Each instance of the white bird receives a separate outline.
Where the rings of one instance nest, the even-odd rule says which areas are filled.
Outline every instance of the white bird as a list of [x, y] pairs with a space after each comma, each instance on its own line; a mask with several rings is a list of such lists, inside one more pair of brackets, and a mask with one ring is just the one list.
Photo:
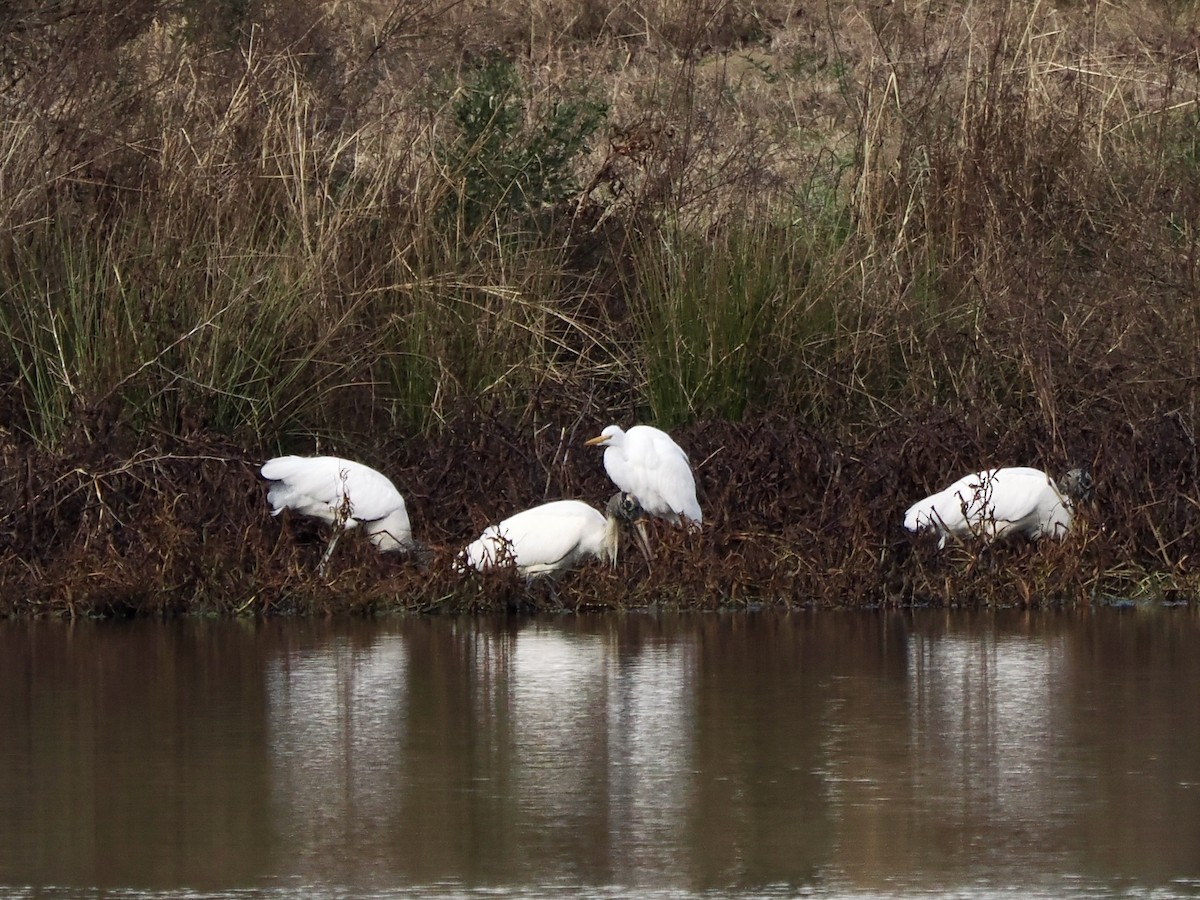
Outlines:
[[1043, 471], [1025, 466], [985, 470], [963, 477], [946, 488], [912, 505], [905, 513], [904, 528], [914, 532], [933, 531], [939, 535], [939, 548], [943, 547], [951, 534], [959, 538], [980, 537], [987, 543], [1018, 532], [1033, 541], [1043, 536], [1063, 538], [1070, 529], [1074, 513], [1074, 502], [1090, 500], [1094, 492], [1093, 480], [1087, 469], [1079, 468], [1070, 470], [1058, 484]]
[[702, 516], [696, 493], [695, 481], [686, 453], [668, 434], [652, 426], [636, 425], [625, 431], [617, 425], [609, 425], [597, 436], [586, 441], [587, 446], [605, 446], [603, 461], [608, 476], [620, 490], [634, 495], [646, 513], [682, 525], [701, 525]]
[[644, 555], [647, 551], [640, 527], [644, 513], [636, 499], [627, 493], [617, 493], [609, 501], [604, 515], [585, 502], [574, 500], [553, 501], [518, 513], [486, 529], [479, 538], [466, 547], [461, 558], [462, 566], [482, 571], [508, 563], [529, 578], [546, 575], [552, 576], [569, 569], [588, 556], [595, 556], [616, 564], [620, 527], [634, 525], [635, 542]]
[[276, 517], [286, 508], [334, 524], [335, 530], [317, 571], [322, 574], [342, 531], [362, 525], [379, 551], [416, 550], [419, 545], [414, 541], [404, 499], [391, 481], [381, 473], [360, 463], [332, 456], [309, 457], [285, 456], [268, 460], [261, 468], [261, 475], [270, 482], [267, 498]]

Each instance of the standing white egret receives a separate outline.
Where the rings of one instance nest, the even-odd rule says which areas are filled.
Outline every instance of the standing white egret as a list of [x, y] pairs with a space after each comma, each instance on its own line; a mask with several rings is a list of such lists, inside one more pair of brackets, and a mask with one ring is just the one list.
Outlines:
[[625, 431], [617, 425], [609, 425], [597, 436], [586, 441], [587, 446], [605, 446], [604, 465], [610, 478], [619, 489], [634, 495], [646, 513], [677, 524], [699, 526], [703, 519], [696, 495], [695, 481], [686, 453], [668, 434], [652, 426], [636, 425]]
[[371, 540], [380, 551], [413, 550], [419, 548], [413, 537], [404, 499], [391, 481], [381, 473], [360, 463], [332, 456], [309, 457], [285, 456], [268, 460], [261, 468], [261, 475], [271, 482], [267, 496], [275, 517], [285, 508], [334, 524], [335, 530], [317, 570], [322, 574], [342, 531], [362, 524]]
[[1042, 470], [1025, 467], [1011, 467], [986, 470], [963, 477], [946, 488], [912, 505], [905, 513], [904, 527], [912, 532], [933, 531], [939, 535], [939, 548], [943, 547], [951, 534], [959, 538], [980, 537], [987, 543], [1018, 532], [1033, 541], [1045, 536], [1063, 538], [1073, 522], [1073, 502], [1092, 499], [1095, 483], [1086, 468], [1072, 469], [1057, 483]]
[[574, 500], [553, 501], [518, 513], [488, 528], [463, 551], [462, 564], [481, 571], [507, 563], [529, 578], [555, 575], [572, 567], [588, 555], [616, 563], [620, 527], [632, 525], [635, 542], [643, 554], [647, 553], [644, 536], [639, 528], [644, 512], [634, 497], [627, 493], [617, 493], [609, 501], [604, 515], [585, 502]]

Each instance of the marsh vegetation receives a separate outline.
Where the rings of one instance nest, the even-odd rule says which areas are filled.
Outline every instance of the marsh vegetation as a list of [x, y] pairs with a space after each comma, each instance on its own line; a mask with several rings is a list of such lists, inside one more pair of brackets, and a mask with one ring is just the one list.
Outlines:
[[[1197, 447], [1200, 14], [1192, 4], [775, 3], [738, 0], [308, 3], [80, 0], [70, 4], [10, 3], [0, 18], [0, 480], [0, 609], [10, 613], [309, 611], [481, 608], [530, 602], [520, 586], [461, 582], [451, 556], [487, 523], [546, 499], [610, 495], [598, 456], [580, 445], [604, 424], [646, 421], [669, 429], [693, 457], [707, 528], [697, 537], [661, 531], [665, 551], [652, 572], [631, 558], [561, 586], [566, 605], [731, 604], [1086, 603], [1113, 596], [1193, 597], [1200, 526]], [[1057, 470], [1079, 462], [1092, 467], [1100, 500], [1070, 540], [1052, 547], [1007, 546], [984, 566], [970, 547], [933, 555], [901, 538], [898, 518], [910, 502], [984, 465], [1029, 464]], [[281, 452], [335, 452], [383, 470], [406, 496], [417, 536], [443, 550], [423, 572], [346, 540], [328, 581], [313, 577], [321, 536], [268, 517], [255, 464]]]

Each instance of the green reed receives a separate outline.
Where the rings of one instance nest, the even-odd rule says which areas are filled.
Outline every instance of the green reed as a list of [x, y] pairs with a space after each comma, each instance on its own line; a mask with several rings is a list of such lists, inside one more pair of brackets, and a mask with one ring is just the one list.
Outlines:
[[[331, 18], [308, 35], [330, 51], [307, 54], [266, 34], [217, 52], [192, 29], [146, 28], [132, 36], [116, 18], [96, 26], [112, 52], [72, 60], [51, 79], [36, 45], [6, 50], [9, 66], [28, 68], [22, 101], [0, 132], [0, 179], [8, 186], [0, 212], [0, 374], [17, 429], [44, 444], [60, 444], [80, 417], [111, 415], [144, 431], [206, 428], [254, 442], [309, 444], [320, 435], [368, 435], [384, 427], [433, 433], [456, 418], [486, 409], [520, 413], [550, 399], [565, 409], [636, 409], [664, 424], [781, 411], [832, 426], [870, 425], [932, 404], [1042, 419], [1052, 430], [1103, 397], [1126, 411], [1170, 402], [1160, 363], [1187, 377], [1194, 369], [1196, 161], [1190, 72], [1177, 54], [1092, 57], [1110, 24], [1078, 11], [961, 8], [922, 31], [915, 12], [875, 11], [851, 23], [820, 16], [822, 35], [780, 32], [779, 39], [820, 41], [772, 59], [744, 27], [705, 25], [696, 3], [654, 5], [646, 47], [692, 47], [686, 59], [653, 53], [601, 28], [528, 66], [519, 55], [477, 52], [449, 58], [435, 42], [361, 47], [361, 30]], [[515, 45], [534, 47], [553, 10], [543, 6], [501, 25]], [[449, 5], [392, 36], [475, 24], [471, 8]], [[75, 129], [19, 110], [71, 111]], [[1181, 35], [1189, 20], [1177, 11], [1161, 26]], [[738, 52], [697, 62], [708, 45]], [[771, 22], [740, 6], [736, 22]]]

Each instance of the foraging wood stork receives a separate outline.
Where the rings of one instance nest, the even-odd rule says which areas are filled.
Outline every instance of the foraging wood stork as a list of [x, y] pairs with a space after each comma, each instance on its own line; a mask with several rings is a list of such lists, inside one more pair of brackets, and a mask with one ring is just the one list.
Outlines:
[[275, 517], [286, 509], [333, 524], [336, 528], [317, 570], [321, 576], [343, 530], [362, 525], [374, 545], [381, 551], [416, 550], [419, 546], [413, 537], [404, 499], [391, 481], [378, 471], [357, 462], [333, 456], [306, 457], [284, 456], [268, 460], [260, 469], [262, 476], [270, 482], [267, 497]]
[[951, 535], [959, 538], [980, 537], [987, 543], [1017, 532], [1034, 541], [1044, 536], [1063, 538], [1069, 530], [1073, 520], [1075, 502], [1090, 500], [1094, 494], [1094, 482], [1087, 468], [1072, 469], [1057, 483], [1042, 470], [1025, 467], [1009, 467], [985, 470], [963, 477], [946, 488], [912, 505], [905, 513], [904, 528], [914, 532], [933, 531], [939, 535], [939, 550]]
[[553, 501], [515, 514], [488, 528], [464, 550], [461, 559], [463, 566], [481, 571], [508, 563], [528, 578], [556, 575], [571, 568], [587, 556], [595, 556], [614, 564], [617, 558], [620, 528], [632, 525], [635, 542], [646, 555], [645, 537], [640, 528], [644, 513], [636, 499], [628, 493], [619, 492], [610, 499], [603, 514], [585, 502], [574, 500]]
[[677, 524], [699, 526], [702, 522], [701, 510], [696, 497], [695, 481], [686, 453], [668, 434], [652, 426], [636, 425], [625, 431], [617, 425], [609, 425], [597, 436], [586, 441], [587, 446], [605, 446], [603, 460], [606, 471], [613, 482], [620, 490], [634, 495], [646, 513]]

